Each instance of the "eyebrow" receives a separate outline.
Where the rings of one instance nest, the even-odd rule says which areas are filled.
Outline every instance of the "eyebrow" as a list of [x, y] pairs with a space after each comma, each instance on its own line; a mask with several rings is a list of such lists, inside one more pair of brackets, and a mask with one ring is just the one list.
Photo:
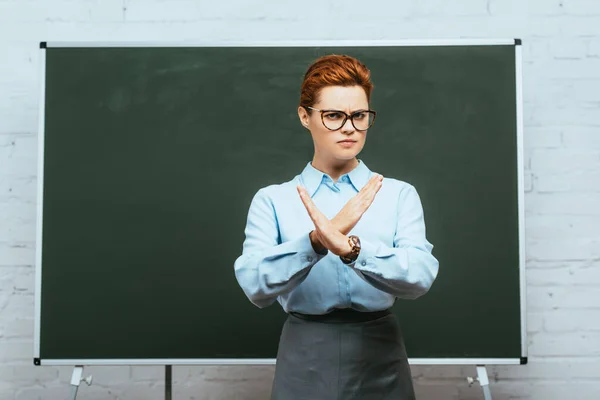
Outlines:
[[[321, 110], [324, 111], [322, 112], [329, 111], [344, 112], [345, 114], [345, 111], [338, 109], [329, 109], [325, 108]], [[363, 111], [369, 111], [369, 109], [366, 109], [362, 108], [350, 112], [349, 114], [352, 114]]]

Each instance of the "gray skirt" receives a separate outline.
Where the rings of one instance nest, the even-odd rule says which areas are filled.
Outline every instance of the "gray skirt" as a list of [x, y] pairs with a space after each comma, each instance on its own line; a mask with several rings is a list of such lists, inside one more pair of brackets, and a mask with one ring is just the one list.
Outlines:
[[372, 313], [366, 313], [349, 310], [338, 310], [324, 316], [313, 316], [290, 313], [283, 327], [279, 344], [271, 400], [415, 400], [411, 373], [399, 324], [397, 317], [388, 310]]

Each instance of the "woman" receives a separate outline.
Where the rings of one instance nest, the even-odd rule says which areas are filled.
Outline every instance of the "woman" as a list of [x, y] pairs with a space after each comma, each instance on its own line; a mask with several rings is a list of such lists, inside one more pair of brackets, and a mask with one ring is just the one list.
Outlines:
[[261, 308], [271, 305], [277, 300], [288, 314], [280, 339], [272, 395], [274, 400], [383, 399], [414, 399], [412, 380], [403, 340], [397, 319], [390, 309], [396, 298], [413, 299], [427, 293], [437, 274], [438, 263], [431, 253], [433, 246], [426, 240], [422, 206], [415, 188], [408, 183], [373, 173], [357, 156], [365, 145], [367, 130], [373, 124], [376, 113], [369, 108], [372, 85], [369, 71], [360, 61], [348, 56], [333, 55], [320, 58], [310, 66], [304, 77], [298, 113], [301, 124], [310, 131], [314, 144], [314, 156], [301, 173], [288, 182], [260, 189], [253, 198], [249, 210], [242, 253], [234, 265], [237, 280], [250, 301]]

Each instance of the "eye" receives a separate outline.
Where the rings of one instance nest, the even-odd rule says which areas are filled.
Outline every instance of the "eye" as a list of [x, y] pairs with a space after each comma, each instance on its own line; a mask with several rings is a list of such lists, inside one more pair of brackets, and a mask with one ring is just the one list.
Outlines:
[[354, 115], [353, 116], [353, 119], [358, 120], [364, 119], [367, 118], [367, 112], [363, 111], [352, 114]]
[[324, 118], [334, 121], [334, 120], [338, 120], [343, 119], [343, 114], [339, 112], [328, 112], [323, 114]]

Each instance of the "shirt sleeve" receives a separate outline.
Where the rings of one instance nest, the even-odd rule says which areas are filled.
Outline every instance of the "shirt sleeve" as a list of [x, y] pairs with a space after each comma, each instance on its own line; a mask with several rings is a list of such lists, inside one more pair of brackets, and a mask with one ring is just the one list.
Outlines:
[[377, 245], [368, 240], [361, 238], [361, 250], [356, 261], [349, 266], [364, 280], [376, 288], [400, 298], [414, 299], [426, 293], [430, 288], [437, 275], [439, 267], [438, 261], [432, 254], [433, 245], [427, 241], [422, 205], [419, 197], [414, 187], [410, 185], [402, 190], [399, 196], [397, 224], [392, 247]]
[[296, 239], [280, 243], [277, 217], [271, 200], [263, 188], [257, 192], [251, 203], [248, 214], [242, 253], [236, 260], [234, 264], [235, 275], [239, 284], [250, 301], [258, 307], [263, 308], [273, 304], [278, 296], [292, 290], [305, 279], [313, 266], [326, 255], [327, 251], [323, 253], [318, 253], [313, 249], [308, 232]]

